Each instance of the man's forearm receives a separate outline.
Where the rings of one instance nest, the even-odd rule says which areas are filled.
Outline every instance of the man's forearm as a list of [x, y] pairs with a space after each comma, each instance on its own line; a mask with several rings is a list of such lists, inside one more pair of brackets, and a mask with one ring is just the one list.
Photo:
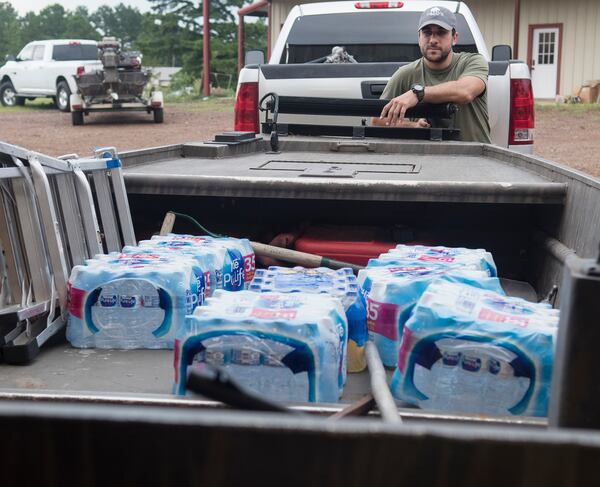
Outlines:
[[464, 105], [470, 103], [485, 90], [485, 84], [481, 79], [469, 76], [455, 81], [445, 82], [437, 85], [425, 87], [424, 96], [424, 101], [430, 103], [445, 103], [450, 102]]

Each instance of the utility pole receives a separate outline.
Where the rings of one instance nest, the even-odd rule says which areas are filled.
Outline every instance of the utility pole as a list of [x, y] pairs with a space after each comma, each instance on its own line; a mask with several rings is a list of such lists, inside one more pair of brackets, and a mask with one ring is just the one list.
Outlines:
[[209, 0], [202, 0], [203, 10], [203, 95], [207, 97], [210, 96], [210, 31], [209, 8]]

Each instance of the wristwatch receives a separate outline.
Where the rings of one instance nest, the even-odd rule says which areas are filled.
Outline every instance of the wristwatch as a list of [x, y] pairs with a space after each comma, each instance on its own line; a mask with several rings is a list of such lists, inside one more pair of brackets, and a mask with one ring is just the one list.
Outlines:
[[411, 91], [417, 96], [418, 102], [422, 102], [424, 98], [424, 87], [419, 84], [415, 84], [411, 87]]

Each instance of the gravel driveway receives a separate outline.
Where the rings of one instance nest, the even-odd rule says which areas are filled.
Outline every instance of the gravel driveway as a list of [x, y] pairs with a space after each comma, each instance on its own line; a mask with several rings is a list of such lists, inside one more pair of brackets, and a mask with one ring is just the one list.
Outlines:
[[[232, 100], [214, 100], [204, 106], [202, 102], [167, 104], [165, 110], [165, 123], [154, 124], [151, 115], [140, 113], [93, 114], [87, 117], [83, 126], [72, 126], [70, 114], [65, 114], [50, 108], [39, 109], [32, 105], [31, 110], [0, 112], [0, 140], [11, 143], [54, 156], [73, 153], [83, 156], [90, 155], [95, 147], [114, 146], [120, 151], [194, 141], [210, 140], [214, 134], [233, 128]], [[535, 153], [544, 158], [563, 163], [600, 178], [600, 109], [582, 110], [561, 110], [549, 107], [536, 111], [536, 134]]]

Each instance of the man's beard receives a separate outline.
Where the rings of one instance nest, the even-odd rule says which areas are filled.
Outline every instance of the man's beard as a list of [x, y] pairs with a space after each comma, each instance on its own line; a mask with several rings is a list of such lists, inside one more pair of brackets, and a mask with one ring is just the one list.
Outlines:
[[445, 51], [443, 50], [437, 50], [433, 53], [429, 52], [427, 46], [425, 48], [421, 48], [422, 55], [430, 62], [436, 64], [440, 64], [444, 62], [448, 57], [452, 51], [451, 48]]

